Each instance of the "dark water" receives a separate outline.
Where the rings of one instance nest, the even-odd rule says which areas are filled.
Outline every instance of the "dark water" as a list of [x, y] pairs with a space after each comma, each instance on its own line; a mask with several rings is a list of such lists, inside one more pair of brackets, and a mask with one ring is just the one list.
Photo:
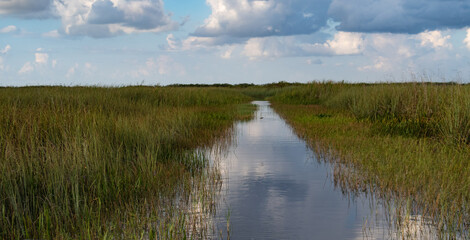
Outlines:
[[312, 151], [307, 147], [305, 142], [297, 137], [286, 123], [269, 106], [269, 102], [257, 101], [259, 108], [254, 120], [236, 125], [237, 139], [220, 161], [223, 181], [222, 193], [215, 221], [219, 232], [216, 238], [226, 237], [227, 219], [229, 219], [230, 239], [385, 239], [392, 238], [381, 219], [381, 208], [370, 208], [370, 200], [360, 197], [352, 201], [342, 194], [340, 189], [335, 189], [333, 183], [331, 175], [331, 166], [325, 163], [320, 163], [316, 160]]

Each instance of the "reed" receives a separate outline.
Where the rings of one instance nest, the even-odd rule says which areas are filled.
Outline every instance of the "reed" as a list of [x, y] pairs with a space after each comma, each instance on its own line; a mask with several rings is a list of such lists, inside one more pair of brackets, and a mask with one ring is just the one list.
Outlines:
[[304, 105], [315, 104], [338, 110], [344, 113], [351, 114], [359, 121], [365, 120], [374, 124], [376, 131], [385, 134], [393, 134], [412, 137], [429, 137], [460, 144], [470, 143], [470, 94], [470, 85], [421, 83], [416, 82], [393, 84], [350, 84], [327, 82], [314, 82], [303, 86], [297, 86], [284, 89], [269, 99], [275, 102], [287, 104], [299, 104]]
[[208, 170], [208, 160], [195, 149], [207, 148], [228, 134], [235, 119], [245, 119], [252, 114], [245, 103], [250, 99], [234, 90], [206, 88], [130, 87], [121, 88], [67, 87], [0, 88], [0, 172], [0, 238], [6, 239], [31, 238], [41, 239], [114, 238], [182, 238], [207, 234], [202, 226], [204, 220], [189, 211], [197, 205], [204, 209], [212, 204], [211, 185], [217, 178], [217, 172]]

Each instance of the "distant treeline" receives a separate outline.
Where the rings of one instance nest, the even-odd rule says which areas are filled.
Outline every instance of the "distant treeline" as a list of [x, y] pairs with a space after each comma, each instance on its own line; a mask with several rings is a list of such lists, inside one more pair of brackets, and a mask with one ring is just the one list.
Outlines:
[[296, 86], [303, 85], [303, 83], [295, 82], [292, 83], [284, 81], [279, 81], [281, 82], [262, 84], [247, 83], [233, 84], [224, 83], [206, 84], [172, 84], [167, 86], [170, 87], [217, 87], [238, 88], [260, 87], [268, 87], [273, 88], [277, 87]]
[[[294, 82], [281, 81], [277, 82], [262, 84], [246, 83], [234, 84], [225, 83], [203, 84], [171, 84], [166, 87], [199, 87], [197, 88], [211, 87], [241, 88], [258, 87], [277, 88], [282, 87], [297, 86], [308, 85], [312, 83], [332, 83], [352, 85], [358, 86], [377, 85], [405, 85], [411, 83], [415, 83], [410, 81], [408, 82], [387, 82], [379, 83], [381, 82], [375, 83], [347, 83], [343, 81], [336, 82], [334, 81], [315, 81], [306, 83]], [[446, 82], [420, 82], [421, 84], [432, 85], [466, 85], [470, 84], [470, 83]]]

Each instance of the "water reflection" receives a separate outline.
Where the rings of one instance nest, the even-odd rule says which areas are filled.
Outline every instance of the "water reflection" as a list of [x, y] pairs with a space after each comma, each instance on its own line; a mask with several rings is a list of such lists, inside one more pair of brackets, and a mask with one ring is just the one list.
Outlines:
[[[267, 101], [255, 101], [259, 107], [254, 120], [238, 123], [236, 127], [236, 139], [223, 155], [218, 154], [217, 166], [222, 176], [222, 187], [215, 219], [216, 231], [214, 238], [227, 238], [228, 233], [232, 239], [403, 239], [433, 239], [437, 236], [435, 232], [429, 231], [429, 222], [424, 221], [420, 216], [406, 215], [402, 221], [398, 221], [393, 203], [383, 204], [378, 200], [359, 194], [349, 194], [347, 189], [335, 189], [331, 164], [316, 160], [314, 153], [309, 149], [304, 141], [298, 138], [292, 130], [270, 107]], [[348, 196], [354, 196], [353, 202]]]
[[380, 226], [372, 231], [364, 231], [363, 225], [364, 219], [372, 215], [371, 210], [367, 201], [352, 203], [342, 195], [341, 191], [335, 190], [331, 180], [326, 176], [330, 171], [327, 165], [320, 164], [313, 158], [313, 154], [304, 141], [298, 138], [289, 127], [269, 106], [269, 102], [254, 102], [260, 107], [254, 120], [237, 124], [237, 143], [232, 146], [220, 162], [223, 180], [222, 201], [219, 207], [216, 219], [218, 229], [226, 229], [227, 223], [227, 217], [229, 213], [230, 236], [235, 239], [355, 239], [364, 237], [364, 232], [369, 232], [371, 237], [381, 239], [375, 235], [383, 236]]

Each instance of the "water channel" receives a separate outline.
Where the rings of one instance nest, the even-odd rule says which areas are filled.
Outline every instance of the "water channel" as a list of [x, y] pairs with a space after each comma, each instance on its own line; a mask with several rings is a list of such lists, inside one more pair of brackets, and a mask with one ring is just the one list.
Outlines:
[[[393, 238], [383, 219], [383, 209], [379, 206], [371, 207], [370, 200], [364, 197], [358, 197], [353, 200], [342, 194], [341, 189], [335, 188], [331, 175], [332, 170], [330, 165], [316, 160], [313, 152], [302, 139], [296, 136], [288, 124], [269, 106], [269, 102], [257, 101], [258, 109], [253, 120], [238, 123], [236, 127], [236, 140], [220, 160], [220, 168], [223, 180], [220, 201], [215, 220], [217, 232], [215, 238], [227, 238], [228, 233], [231, 239], [384, 239]], [[226, 233], [227, 225], [230, 230]]]

